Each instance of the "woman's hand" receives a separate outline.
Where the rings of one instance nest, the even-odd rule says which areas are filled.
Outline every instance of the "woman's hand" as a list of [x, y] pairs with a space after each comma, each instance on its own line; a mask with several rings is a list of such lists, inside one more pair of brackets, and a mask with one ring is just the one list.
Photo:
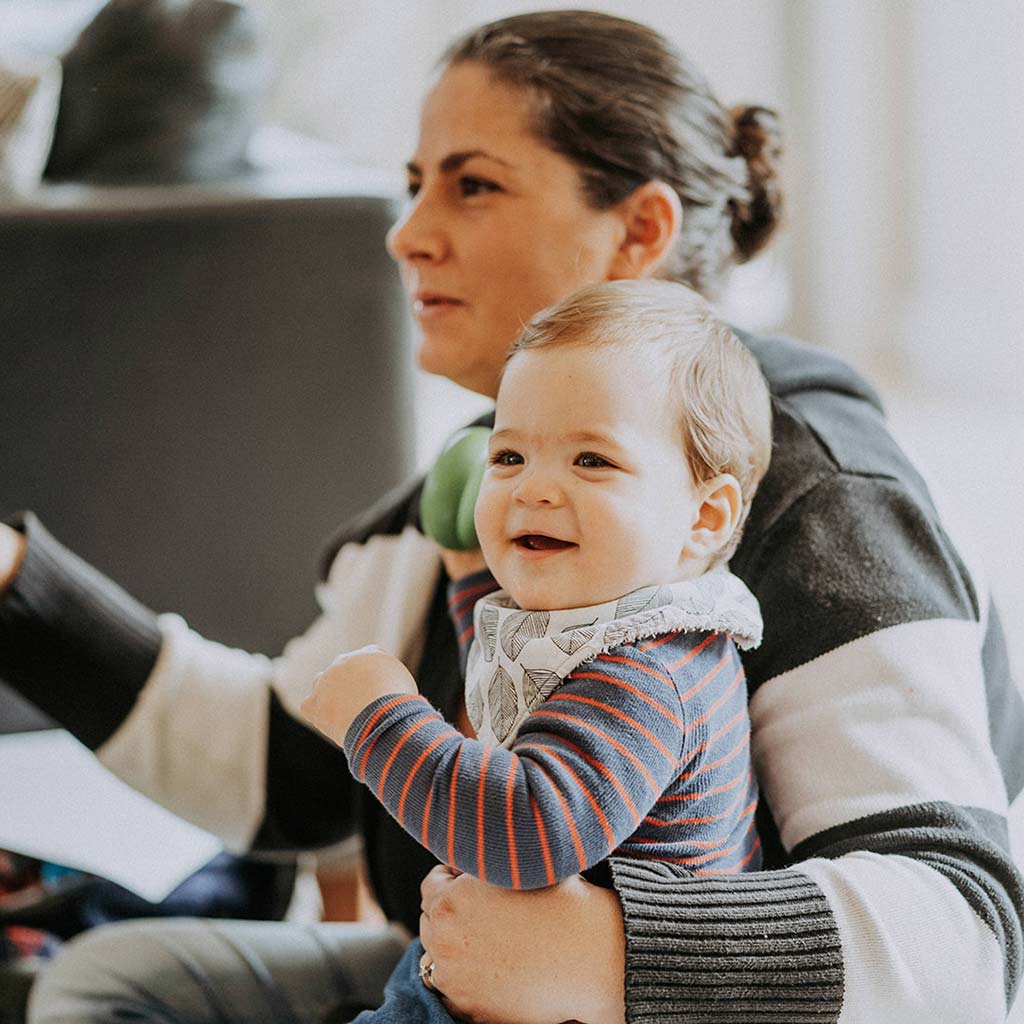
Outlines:
[[4, 524], [0, 523], [0, 598], [16, 578], [24, 557], [26, 542], [23, 534]]
[[434, 967], [431, 980], [453, 1015], [481, 1024], [549, 1024], [576, 1019], [592, 1024], [624, 1024], [624, 1001], [625, 945], [622, 909], [613, 891], [591, 885], [577, 875], [551, 888], [526, 892], [506, 891], [440, 865], [428, 873], [421, 886], [420, 938]]
[[366, 706], [379, 697], [391, 694], [418, 694], [418, 689], [414, 679], [402, 662], [378, 647], [372, 645], [340, 656], [314, 680], [312, 694], [301, 704], [300, 711], [307, 722], [338, 744], [342, 743], [352, 722]]

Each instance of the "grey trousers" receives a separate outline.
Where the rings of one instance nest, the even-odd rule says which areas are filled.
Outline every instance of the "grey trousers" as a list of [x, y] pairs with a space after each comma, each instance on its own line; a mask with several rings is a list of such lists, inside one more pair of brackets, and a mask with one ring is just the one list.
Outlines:
[[29, 1024], [125, 1024], [130, 1021], [169, 1024], [344, 1024], [364, 1009], [380, 1005], [384, 985], [408, 943], [408, 936], [396, 928], [347, 924], [305, 924], [187, 919], [121, 922], [88, 931], [65, 947], [39, 977], [29, 1001]]

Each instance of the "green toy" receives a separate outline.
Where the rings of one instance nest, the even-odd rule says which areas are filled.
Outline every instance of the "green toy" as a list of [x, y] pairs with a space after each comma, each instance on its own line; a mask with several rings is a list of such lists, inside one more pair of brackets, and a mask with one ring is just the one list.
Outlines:
[[487, 450], [491, 429], [481, 426], [471, 426], [459, 431], [448, 441], [425, 480], [420, 499], [420, 518], [423, 531], [443, 548], [454, 550], [472, 550], [479, 547], [474, 520], [475, 503], [483, 475], [487, 465]]

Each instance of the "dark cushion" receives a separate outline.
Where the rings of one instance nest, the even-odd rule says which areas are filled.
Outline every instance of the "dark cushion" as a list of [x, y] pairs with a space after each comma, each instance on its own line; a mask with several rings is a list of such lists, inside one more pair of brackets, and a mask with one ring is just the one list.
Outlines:
[[244, 168], [246, 147], [256, 126], [269, 77], [269, 66], [260, 46], [255, 16], [244, 4], [224, 0], [111, 0], [85, 29], [63, 59], [63, 83], [53, 146], [44, 176], [51, 179], [72, 179], [106, 184], [197, 181], [228, 177]]

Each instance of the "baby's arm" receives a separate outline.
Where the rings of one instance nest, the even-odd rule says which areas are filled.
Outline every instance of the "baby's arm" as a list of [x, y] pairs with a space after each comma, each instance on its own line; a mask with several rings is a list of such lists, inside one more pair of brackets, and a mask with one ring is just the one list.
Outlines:
[[[403, 663], [378, 647], [372, 645], [340, 656], [314, 680], [312, 692], [299, 708], [306, 721], [336, 743], [341, 745], [353, 721], [368, 705], [385, 696], [407, 699], [418, 694], [418, 686]], [[497, 583], [485, 568], [464, 578], [450, 582], [448, 589], [448, 609], [458, 640], [463, 665], [472, 637], [473, 606], [480, 597], [497, 589]], [[445, 552], [460, 557], [476, 558], [477, 553]], [[421, 711], [425, 702], [418, 705]]]
[[444, 862], [501, 887], [529, 889], [552, 884], [606, 858], [633, 831], [678, 772], [686, 733], [680, 696], [673, 681], [653, 656], [630, 647], [623, 656], [603, 658], [583, 665], [523, 724], [511, 750], [492, 748], [458, 734], [423, 698], [382, 698], [358, 715], [343, 742], [354, 776], [368, 785], [402, 826]]

